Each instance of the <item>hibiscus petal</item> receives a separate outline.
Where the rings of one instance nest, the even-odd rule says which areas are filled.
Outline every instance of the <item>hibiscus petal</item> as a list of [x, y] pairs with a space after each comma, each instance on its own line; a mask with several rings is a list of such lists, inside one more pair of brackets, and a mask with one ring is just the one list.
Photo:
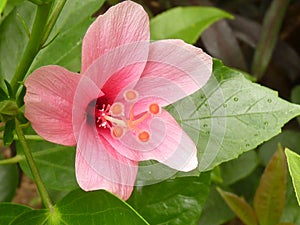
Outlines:
[[174, 169], [182, 171], [190, 171], [196, 168], [198, 163], [197, 156], [197, 148], [193, 142], [177, 123], [171, 115], [163, 109], [160, 114], [153, 118], [148, 125], [143, 127], [150, 131], [150, 140], [144, 143], [139, 141], [129, 130], [124, 137], [120, 139], [116, 139], [107, 133], [103, 134], [105, 138], [119, 153], [132, 160], [138, 161], [154, 159]]
[[75, 73], [70, 72], [62, 67], [56, 66], [45, 66], [36, 70], [26, 79], [25, 84], [27, 91], [24, 99], [25, 103], [25, 115], [31, 122], [33, 129], [41, 136], [47, 140], [55, 143], [72, 146], [77, 143], [73, 134], [72, 119], [72, 110], [73, 100], [76, 88], [81, 76]]
[[102, 189], [110, 191], [125, 200], [129, 198], [133, 189], [138, 167], [137, 162], [132, 161], [124, 157], [115, 151], [115, 149], [104, 139], [99, 136], [95, 127], [88, 124], [83, 124], [80, 133], [77, 147], [76, 158], [76, 176], [78, 183], [83, 190], [88, 191]]
[[125, 87], [127, 88], [132, 87], [138, 82], [147, 62], [148, 55], [149, 49], [149, 42], [137, 42], [121, 46], [105, 53], [105, 54], [96, 59], [90, 67], [86, 71], [83, 75], [88, 77], [95, 82], [95, 83], [104, 93], [106, 97], [112, 102], [118, 94], [122, 95], [122, 91]]
[[125, 1], [115, 6], [110, 8], [105, 14], [98, 17], [95, 21], [89, 28], [83, 40], [82, 53], [82, 73], [84, 73], [88, 67], [92, 64], [94, 60], [98, 58], [102, 55], [120, 46], [136, 42], [140, 42], [149, 41], [150, 36], [149, 23], [149, 19], [147, 14], [141, 6], [131, 1]]
[[77, 86], [76, 91], [74, 97], [72, 112], [72, 116], [73, 130], [76, 140], [80, 139], [79, 138], [79, 135], [82, 124], [86, 122], [87, 117], [88, 118], [88, 122], [93, 125], [95, 124], [95, 110], [96, 102], [97, 98], [98, 98], [104, 95], [103, 93], [98, 87], [92, 80], [85, 76], [82, 76]]
[[194, 93], [206, 84], [212, 73], [212, 58], [200, 49], [188, 44], [187, 44], [180, 40], [164, 40], [160, 41], [157, 41], [150, 44], [150, 50], [147, 64], [140, 79], [135, 88], [136, 91], [140, 94], [141, 98], [154, 97], [162, 98], [158, 103], [162, 106], [168, 105]]

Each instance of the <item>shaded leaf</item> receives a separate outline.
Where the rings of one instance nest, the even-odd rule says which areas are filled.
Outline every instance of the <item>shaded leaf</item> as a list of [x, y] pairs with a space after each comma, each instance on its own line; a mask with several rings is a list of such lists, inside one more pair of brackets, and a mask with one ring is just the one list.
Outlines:
[[16, 120], [10, 120], [6, 122], [4, 130], [3, 141], [4, 145], [8, 146], [9, 145], [13, 142], [14, 137], [15, 121]]
[[258, 156], [259, 154], [260, 162], [265, 166], [266, 166], [276, 151], [276, 150], [278, 146], [278, 142], [284, 148], [286, 147], [294, 150], [295, 152], [300, 153], [300, 133], [299, 131], [289, 130], [283, 130], [283, 132], [264, 143], [260, 146], [259, 147]]
[[13, 119], [16, 115], [17, 117], [18, 111], [18, 107], [15, 101], [9, 100], [4, 100], [0, 102], [0, 121], [4, 122]]
[[44, 65], [50, 65], [50, 64], [62, 66], [72, 71], [79, 72], [81, 67], [81, 48], [82, 40], [87, 29], [92, 22], [92, 16], [95, 11], [101, 7], [105, 0], [88, 0], [84, 1], [78, 0], [73, 0], [71, 1], [67, 1], [56, 24], [53, 29], [51, 34], [48, 39], [48, 42], [53, 39], [53, 41], [37, 55], [29, 72], [31, 72], [35, 69]]
[[241, 179], [246, 177], [247, 176], [252, 173], [259, 163], [259, 161], [257, 155], [255, 151], [250, 151], [243, 154], [238, 158], [222, 164], [220, 167], [224, 183], [226, 185], [232, 184]]
[[298, 202], [298, 203], [300, 207], [300, 155], [296, 154], [295, 152], [291, 151], [288, 149], [286, 149], [285, 152], [287, 159], [289, 171], [292, 179], [293, 184]]
[[219, 193], [216, 190], [215, 186], [213, 185], [212, 184], [210, 191], [210, 193], [204, 206], [202, 215], [201, 216], [198, 225], [219, 225], [224, 223], [234, 218], [235, 217], [233, 213], [221, 197]]
[[246, 225], [258, 225], [255, 213], [251, 206], [242, 198], [241, 198], [234, 194], [229, 192], [226, 192], [218, 188], [218, 191], [229, 206], [231, 209], [240, 219]]
[[65, 224], [63, 225], [88, 224], [100, 224], [113, 225], [117, 224], [128, 225], [144, 225], [148, 223], [127, 204], [121, 200], [109, 193], [104, 191], [85, 192], [80, 190], [73, 191], [56, 204], [51, 212], [47, 210], [37, 210], [26, 213], [16, 218], [10, 225], [26, 225], [30, 224], [39, 225], [49, 224], [54, 225], [58, 225]]
[[[150, 31], [152, 40], [166, 39], [181, 39], [190, 44], [194, 44], [205, 29], [215, 22], [223, 18], [233, 18], [230, 14], [216, 8], [208, 7], [195, 7], [179, 7], [173, 8], [165, 12], [160, 14], [152, 19], [150, 23]], [[176, 23], [173, 22], [176, 21]]]
[[286, 202], [283, 214], [281, 220], [281, 222], [291, 222], [297, 225], [300, 224], [300, 219], [299, 206], [296, 196], [295, 198], [295, 193], [291, 177], [289, 176], [287, 176], [287, 183], [286, 198]]
[[279, 222], [283, 212], [285, 203], [286, 181], [286, 161], [284, 153], [280, 146], [267, 166], [262, 176], [254, 198], [254, 208], [260, 225], [277, 225]]
[[271, 4], [264, 18], [262, 29], [262, 33], [257, 45], [252, 66], [252, 73], [259, 79], [262, 77], [268, 65], [272, 55], [278, 36], [279, 31], [288, 5], [290, 0], [275, 0], [270, 3]]
[[[11, 201], [13, 198], [15, 194], [19, 181], [19, 174], [18, 169], [16, 164], [9, 164], [7, 165], [0, 165], [0, 202], [9, 201]], [[1, 218], [2, 210], [0, 209], [0, 224], [4, 224], [6, 223], [1, 223]], [[2, 159], [1, 153], [0, 155], [0, 159]], [[0, 208], [4, 205], [1, 206], [1, 202], [0, 204]]]
[[247, 71], [247, 66], [242, 52], [239, 46], [239, 44], [231, 29], [225, 20], [222, 20], [217, 22], [210, 27], [205, 30], [201, 36], [201, 39], [204, 45], [206, 50], [214, 57], [221, 59], [226, 65]]
[[33, 20], [35, 13], [35, 6], [31, 3], [25, 0], [24, 3], [14, 8], [4, 20], [0, 25], [0, 59], [0, 73], [6, 80], [10, 81], [20, 61], [28, 41], [28, 36], [23, 24], [22, 20], [26, 22], [27, 27], [31, 28]]
[[[273, 55], [274, 64], [278, 65], [283, 68], [287, 75], [290, 79], [295, 81], [298, 77], [300, 70], [300, 63], [299, 65], [300, 58], [296, 51], [291, 47], [287, 44], [278, 39]], [[259, 38], [261, 34], [262, 27], [258, 22], [242, 17], [238, 15], [235, 15], [235, 19], [226, 21], [229, 23], [237, 38], [252, 47], [255, 48], [257, 44]], [[281, 57], [284, 55], [286, 57]]]
[[[75, 176], [75, 147], [68, 147], [50, 143], [45, 141], [29, 141], [29, 146], [32, 152], [33, 157], [41, 175], [43, 181], [46, 187], [51, 189], [58, 190], [72, 190], [78, 187]], [[24, 155], [23, 156], [21, 144], [17, 143], [17, 147], [18, 155], [22, 156], [22, 160], [20, 161], [20, 165], [22, 169], [28, 176], [32, 178], [32, 176]]]
[[5, 225], [7, 225], [17, 217], [24, 213], [31, 211], [31, 208], [22, 205], [18, 205], [9, 203], [0, 203], [0, 224]]
[[173, 225], [186, 224], [184, 225], [194, 224], [199, 220], [204, 204], [209, 192], [210, 173], [204, 173], [197, 177], [185, 177], [167, 180], [153, 185], [137, 187], [128, 202], [152, 225], [159, 224], [166, 224]]
[[209, 170], [223, 162], [236, 158], [242, 153], [255, 148], [260, 144], [281, 132], [281, 127], [292, 118], [300, 114], [300, 106], [288, 102], [278, 97], [277, 92], [247, 80], [241, 72], [227, 67], [220, 62], [215, 60], [214, 63], [214, 75], [203, 88], [194, 94], [168, 107], [167, 108], [177, 120], [197, 145], [199, 153], [199, 171]]

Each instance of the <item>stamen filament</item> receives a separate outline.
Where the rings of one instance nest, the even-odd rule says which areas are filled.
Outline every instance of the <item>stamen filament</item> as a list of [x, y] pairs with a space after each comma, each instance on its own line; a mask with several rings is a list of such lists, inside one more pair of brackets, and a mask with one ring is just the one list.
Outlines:
[[109, 121], [123, 127], [127, 127], [127, 125], [125, 121], [118, 119], [114, 118], [110, 116], [105, 115], [104, 118]]

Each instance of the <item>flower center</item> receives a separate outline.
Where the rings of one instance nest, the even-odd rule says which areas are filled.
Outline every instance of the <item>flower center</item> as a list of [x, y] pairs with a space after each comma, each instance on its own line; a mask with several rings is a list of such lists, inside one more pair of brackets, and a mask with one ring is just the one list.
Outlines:
[[[128, 90], [124, 92], [124, 98], [125, 102], [129, 103], [128, 109], [125, 108], [124, 104], [120, 102], [116, 102], [110, 105], [108, 101], [105, 97], [101, 97], [94, 101], [89, 104], [94, 106], [95, 111], [94, 113], [95, 117], [94, 120], [96, 125], [98, 129], [110, 129], [111, 134], [114, 138], [118, 139], [124, 136], [126, 132], [130, 132], [135, 135], [138, 140], [142, 142], [147, 142], [151, 139], [151, 134], [149, 130], [145, 129], [145, 124], [146, 120], [150, 119], [160, 113], [161, 109], [157, 103], [150, 103], [147, 111], [139, 115], [135, 115], [134, 108], [134, 103], [136, 103], [139, 95], [135, 90]], [[128, 113], [125, 111], [129, 109]]]

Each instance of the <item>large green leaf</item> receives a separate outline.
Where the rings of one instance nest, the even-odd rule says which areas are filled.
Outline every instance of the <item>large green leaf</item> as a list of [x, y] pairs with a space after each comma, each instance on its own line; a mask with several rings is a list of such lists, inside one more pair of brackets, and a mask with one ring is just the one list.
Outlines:
[[256, 191], [254, 199], [254, 208], [260, 225], [277, 225], [280, 221], [284, 208], [285, 203], [286, 181], [286, 159], [282, 148], [280, 146], [277, 151], [272, 158], [266, 168], [260, 180], [260, 183]]
[[298, 202], [300, 207], [300, 156], [294, 152], [289, 150], [290, 149], [286, 149], [285, 151], [287, 158], [288, 166], [290, 174], [292, 178], [293, 184]]
[[150, 24], [151, 34], [151, 39], [153, 40], [178, 38], [183, 40], [188, 43], [195, 43], [203, 31], [209, 26], [215, 22], [223, 18], [233, 18], [230, 14], [216, 8], [208, 7], [198, 7], [195, 6], [191, 7], [179, 7], [171, 9], [157, 16], [152, 19]]
[[8, 203], [0, 203], [0, 224], [3, 225], [7, 225], [17, 217], [24, 213], [31, 211], [31, 208], [29, 208], [25, 206]]
[[[19, 175], [17, 165], [13, 164], [8, 164], [10, 165], [0, 165], [0, 202], [7, 201], [11, 201], [13, 198], [19, 182]], [[1, 153], [0, 155], [0, 159], [2, 159]], [[1, 222], [1, 218], [0, 220]]]
[[20, 61], [28, 41], [28, 35], [24, 26], [24, 23], [30, 30], [35, 12], [35, 6], [31, 3], [25, 0], [25, 2], [12, 10], [6, 17], [2, 22], [0, 26], [0, 62], [0, 75], [4, 77], [5, 79], [10, 80], [15, 72], [16, 68]]
[[232, 193], [224, 191], [220, 189], [218, 189], [219, 192], [228, 205], [232, 210], [241, 220], [246, 225], [258, 225], [255, 213], [251, 206], [242, 198]]
[[208, 195], [209, 191], [210, 173], [204, 173], [197, 177], [184, 177], [167, 180], [163, 182], [147, 186], [137, 187], [128, 202], [152, 225], [161, 224], [178, 225], [185, 224], [183, 225], [196, 224], [202, 212], [203, 206]]
[[225, 66], [220, 62], [215, 60], [213, 72], [214, 75], [202, 89], [191, 96], [180, 101], [167, 108], [173, 115], [197, 145], [199, 153], [199, 171], [209, 170], [221, 163], [238, 157], [238, 155], [255, 148], [260, 144], [281, 132], [281, 127], [292, 118], [300, 114], [300, 106], [288, 102], [279, 98], [276, 92], [246, 79], [243, 73]]
[[112, 225], [120, 224], [125, 225], [144, 225], [148, 223], [126, 203], [109, 193], [104, 191], [85, 192], [81, 190], [75, 190], [62, 199], [62, 200], [55, 205], [53, 211], [43, 210], [36, 210], [24, 214], [15, 219], [10, 225], [42, 225], [44, 224], [59, 225], [63, 224], [66, 225], [99, 224]]
[[67, 1], [63, 9], [55, 27], [53, 28], [52, 35], [51, 34], [47, 42], [51, 42], [48, 46], [39, 53], [34, 62], [30, 70], [30, 71], [44, 65], [49, 65], [51, 64], [64, 66], [70, 70], [78, 72], [81, 67], [81, 48], [82, 40], [87, 29], [92, 22], [91, 16], [98, 9], [99, 9], [104, 2], [104, 0], [88, 0], [84, 1], [78, 0], [73, 0], [71, 1]]
[[[56, 190], [72, 190], [78, 187], [75, 176], [75, 147], [70, 147], [62, 146], [54, 144], [44, 141], [28, 141], [33, 156], [42, 178], [42, 179], [46, 186], [48, 188]], [[32, 177], [30, 170], [26, 162], [25, 156], [23, 154], [21, 145], [17, 142], [17, 147], [18, 155], [22, 156], [22, 160], [20, 161], [20, 165], [23, 171], [30, 177]]]

